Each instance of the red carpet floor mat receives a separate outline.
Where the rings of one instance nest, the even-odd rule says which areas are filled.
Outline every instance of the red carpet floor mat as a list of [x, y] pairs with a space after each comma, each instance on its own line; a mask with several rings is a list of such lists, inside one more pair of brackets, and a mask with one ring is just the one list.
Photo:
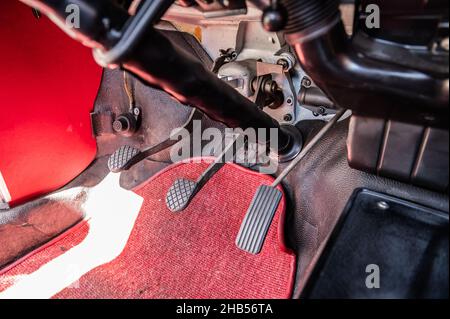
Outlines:
[[[166, 207], [165, 196], [172, 183], [178, 178], [196, 179], [207, 167], [208, 163], [179, 163], [171, 166], [133, 191], [145, 199], [125, 248], [117, 258], [90, 271], [80, 278], [74, 285], [59, 292], [54, 298], [287, 298], [291, 297], [295, 268], [295, 256], [284, 246], [283, 237], [285, 207], [284, 198], [280, 203], [260, 254], [253, 255], [240, 250], [235, 246], [235, 239], [247, 209], [258, 186], [271, 183], [273, 178], [230, 164], [225, 165], [194, 198], [187, 209], [179, 213], [173, 213]], [[31, 265], [40, 264], [29, 260], [40, 256], [37, 254], [24, 261]], [[59, 254], [55, 248], [53, 254]]]
[[2, 269], [0, 272], [0, 292], [8, 288], [23, 276], [33, 273], [43, 265], [81, 243], [89, 232], [89, 226], [85, 221], [81, 221], [70, 229], [42, 246]]

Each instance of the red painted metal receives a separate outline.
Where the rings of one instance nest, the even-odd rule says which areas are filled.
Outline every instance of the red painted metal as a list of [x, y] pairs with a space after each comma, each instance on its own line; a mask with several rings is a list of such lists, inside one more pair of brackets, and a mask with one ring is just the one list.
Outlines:
[[90, 115], [99, 86], [102, 70], [93, 60], [90, 50], [72, 40], [43, 15], [39, 20], [33, 14], [31, 8], [17, 1], [11, 0], [1, 0], [0, 5], [0, 59], [1, 63], [0, 82], [0, 169], [11, 197], [11, 204], [16, 204], [59, 188], [81, 173], [94, 159], [96, 152], [96, 143], [91, 131]]

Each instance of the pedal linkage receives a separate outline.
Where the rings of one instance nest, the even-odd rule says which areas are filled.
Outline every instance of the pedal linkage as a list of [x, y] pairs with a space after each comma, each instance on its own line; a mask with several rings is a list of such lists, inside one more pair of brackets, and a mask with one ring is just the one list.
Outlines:
[[192, 134], [194, 121], [202, 118], [203, 114], [196, 109], [193, 109], [186, 123], [178, 130], [165, 140], [142, 151], [129, 145], [122, 146], [111, 155], [108, 161], [108, 167], [111, 172], [117, 173], [129, 169], [134, 165], [148, 157], [164, 150], [179, 142], [179, 138], [176, 138], [181, 130], [186, 130]]

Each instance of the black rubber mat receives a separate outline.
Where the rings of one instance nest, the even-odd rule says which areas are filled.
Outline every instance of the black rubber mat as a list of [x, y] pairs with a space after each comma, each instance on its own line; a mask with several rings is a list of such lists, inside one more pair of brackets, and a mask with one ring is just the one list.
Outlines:
[[449, 280], [448, 276], [449, 222], [448, 214], [421, 206], [393, 197], [366, 190], [359, 190], [352, 197], [344, 213], [302, 294], [304, 298], [448, 298]]

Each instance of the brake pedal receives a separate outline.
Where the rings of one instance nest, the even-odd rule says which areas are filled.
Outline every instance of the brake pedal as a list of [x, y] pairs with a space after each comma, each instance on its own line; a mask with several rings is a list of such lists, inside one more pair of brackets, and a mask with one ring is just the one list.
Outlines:
[[129, 169], [134, 165], [148, 157], [164, 150], [179, 142], [179, 139], [174, 138], [175, 136], [179, 136], [179, 131], [186, 130], [190, 133], [192, 133], [194, 121], [202, 118], [203, 114], [196, 109], [193, 109], [187, 121], [180, 129], [165, 140], [160, 143], [150, 147], [142, 151], [129, 145], [120, 146], [110, 157], [108, 161], [108, 167], [111, 172], [116, 173]]
[[170, 188], [166, 196], [166, 204], [169, 210], [173, 212], [180, 212], [186, 208], [195, 196], [212, 177], [217, 172], [222, 168], [229, 155], [229, 152], [233, 152], [238, 136], [234, 135], [232, 140], [225, 148], [222, 152], [208, 167], [200, 176], [196, 181], [185, 179], [177, 179]]
[[167, 194], [166, 199], [166, 204], [170, 211], [175, 212], [179, 212], [185, 209], [189, 203], [198, 191], [198, 182], [186, 179], [177, 179], [174, 183], [170, 188]]
[[302, 150], [298, 156], [285, 168], [270, 186], [266, 185], [259, 186], [246, 213], [237, 235], [235, 243], [238, 248], [252, 254], [258, 254], [261, 250], [279, 203], [282, 197], [282, 192], [276, 188], [282, 181], [309, 151], [329, 130], [342, 116], [346, 110], [340, 110], [313, 138]]

